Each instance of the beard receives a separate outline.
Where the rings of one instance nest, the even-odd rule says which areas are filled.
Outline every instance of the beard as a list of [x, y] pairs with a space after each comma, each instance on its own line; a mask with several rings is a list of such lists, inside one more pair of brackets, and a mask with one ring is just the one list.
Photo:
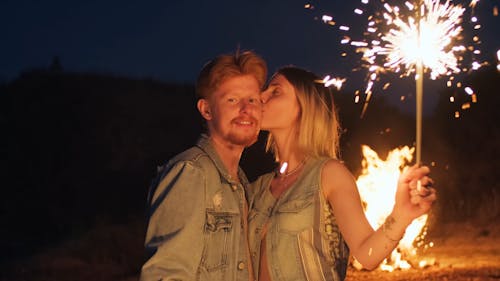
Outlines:
[[255, 133], [251, 134], [252, 133], [244, 134], [239, 134], [236, 132], [232, 131], [227, 134], [227, 138], [226, 139], [231, 143], [235, 145], [241, 146], [248, 147], [253, 144], [258, 140], [259, 130], [256, 130]]

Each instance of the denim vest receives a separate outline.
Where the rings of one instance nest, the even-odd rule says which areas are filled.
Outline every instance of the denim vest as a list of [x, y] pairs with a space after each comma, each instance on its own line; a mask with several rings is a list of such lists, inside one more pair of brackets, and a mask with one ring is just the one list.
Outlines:
[[140, 280], [214, 280], [229, 281], [238, 280], [249, 281], [247, 236], [244, 230], [244, 211], [247, 205], [245, 192], [248, 181], [243, 171], [239, 170], [240, 183], [231, 178], [207, 136], [202, 135], [197, 145], [174, 157], [159, 171], [159, 175], [152, 185], [148, 196], [149, 214], [145, 243], [148, 258], [142, 268]]
[[261, 233], [263, 226], [267, 221], [266, 248], [269, 273], [272, 281], [307, 280], [311, 281], [324, 280], [344, 280], [348, 264], [349, 251], [341, 234], [331, 208], [324, 195], [321, 188], [321, 171], [324, 163], [330, 159], [326, 158], [308, 160], [303, 170], [296, 182], [276, 200], [270, 192], [270, 183], [274, 176], [274, 173], [264, 175], [251, 184], [254, 191], [252, 206], [249, 216], [249, 234], [250, 248], [253, 259], [254, 269], [257, 275], [259, 273]]

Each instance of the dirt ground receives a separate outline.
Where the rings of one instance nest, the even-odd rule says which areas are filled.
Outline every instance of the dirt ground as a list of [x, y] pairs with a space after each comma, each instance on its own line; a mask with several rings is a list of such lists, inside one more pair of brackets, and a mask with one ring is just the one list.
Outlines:
[[[379, 269], [372, 271], [359, 271], [350, 266], [346, 277], [346, 281], [385, 280], [395, 281], [410, 280], [435, 280], [466, 281], [493, 280], [500, 281], [500, 226], [491, 222], [489, 226], [478, 227], [467, 224], [457, 224], [442, 226], [440, 230], [431, 231], [425, 241], [434, 243], [434, 247], [418, 254], [417, 259], [412, 263], [417, 263], [421, 260], [432, 260], [432, 265], [420, 269], [396, 270], [390, 273]], [[138, 271], [141, 265], [137, 258], [127, 260], [122, 257], [114, 258], [107, 254], [102, 254], [102, 258], [83, 258], [88, 255], [92, 256], [99, 252], [98, 248], [90, 249], [89, 245], [96, 244], [103, 245], [107, 244], [92, 236], [86, 242], [76, 242], [81, 245], [81, 251], [68, 251], [68, 245], [59, 249], [55, 249], [49, 253], [43, 253], [24, 262], [11, 267], [9, 275], [1, 276], [6, 272], [0, 272], [0, 281], [20, 281], [29, 280], [52, 281], [66, 280], [77, 281], [81, 280], [104, 281], [112, 280], [123, 281], [129, 281], [138, 280]], [[121, 249], [121, 256], [127, 256], [124, 245], [128, 243], [116, 245]], [[138, 246], [136, 252], [129, 253], [129, 257], [138, 255], [141, 250]], [[110, 237], [118, 237], [115, 233], [107, 231]], [[117, 233], [123, 233], [121, 229], [117, 229]]]
[[383, 271], [379, 269], [372, 271], [359, 271], [353, 268], [349, 268], [346, 280], [351, 281], [378, 280], [402, 281], [405, 280], [440, 280], [461, 281], [500, 280], [500, 227], [493, 223], [489, 226], [478, 227], [465, 224], [452, 224], [445, 226], [434, 232], [438, 233], [425, 239], [434, 243], [434, 247], [428, 249], [419, 253], [417, 262], [421, 260], [431, 261], [432, 265], [422, 268], [413, 268], [406, 270], [396, 270], [392, 272]]

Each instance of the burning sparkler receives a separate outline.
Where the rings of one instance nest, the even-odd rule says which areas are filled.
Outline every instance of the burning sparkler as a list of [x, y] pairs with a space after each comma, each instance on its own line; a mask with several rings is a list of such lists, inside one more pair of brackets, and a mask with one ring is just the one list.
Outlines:
[[[468, 68], [460, 64], [464, 59], [465, 52], [472, 51], [473, 54], [480, 54], [479, 50], [472, 46], [466, 46], [456, 43], [462, 40], [461, 33], [463, 29], [461, 25], [466, 8], [459, 4], [455, 5], [448, 0], [443, 3], [439, 0], [417, 0], [413, 2], [406, 1], [402, 7], [380, 0], [384, 9], [368, 17], [368, 24], [364, 33], [366, 36], [361, 40], [353, 40], [347, 35], [341, 40], [341, 44], [349, 44], [355, 47], [358, 52], [362, 53], [362, 60], [368, 70], [368, 82], [365, 89], [366, 101], [362, 111], [363, 117], [373, 91], [374, 83], [380, 80], [380, 74], [388, 72], [400, 73], [401, 77], [414, 74], [416, 85], [416, 162], [421, 163], [421, 141], [423, 86], [424, 72], [428, 71], [432, 80], [442, 76], [449, 76], [448, 86], [452, 85], [453, 75], [462, 72], [477, 69], [483, 64], [474, 60]], [[480, 28], [477, 17], [472, 16], [471, 20], [476, 30]], [[358, 15], [365, 15], [364, 9], [357, 8], [353, 11]], [[472, 0], [468, 6], [472, 8], [476, 6], [478, 0]], [[369, 0], [361, 0], [362, 5], [367, 5]], [[475, 35], [474, 42], [478, 43], [479, 39]], [[348, 26], [340, 30], [349, 30]]]

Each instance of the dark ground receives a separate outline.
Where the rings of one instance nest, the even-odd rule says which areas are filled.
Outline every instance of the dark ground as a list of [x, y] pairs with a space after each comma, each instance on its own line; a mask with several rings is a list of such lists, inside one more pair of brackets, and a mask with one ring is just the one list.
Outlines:
[[458, 281], [473, 280], [477, 281], [482, 280], [500, 280], [500, 227], [493, 223], [488, 226], [473, 226], [469, 224], [463, 224], [458, 223], [446, 225], [435, 230], [427, 240], [434, 242], [435, 246], [422, 253], [418, 256], [417, 260], [434, 260], [435, 264], [422, 269], [397, 270], [391, 273], [378, 270], [370, 272], [363, 271], [349, 270], [347, 280], [351, 281], [374, 280], [448, 280]]
[[[138, 242], [142, 236], [142, 225], [137, 221], [131, 224], [112, 226], [104, 226], [91, 231], [78, 239], [67, 241], [43, 253], [11, 265], [7, 275], [0, 280], [9, 281], [36, 280], [47, 281], [71, 280], [75, 281], [86, 280], [107, 280], [128, 281], [137, 280], [142, 257], [142, 245]], [[500, 227], [493, 222], [489, 225], [475, 226], [468, 223], [457, 223], [439, 226], [429, 230], [429, 237], [425, 240], [434, 242], [435, 246], [419, 254], [415, 261], [426, 259], [434, 261], [432, 265], [421, 269], [397, 270], [389, 273], [378, 269], [373, 271], [359, 271], [350, 266], [347, 276], [346, 281], [381, 280], [452, 280], [456, 281], [475, 280], [500, 280]], [[95, 248], [90, 254], [88, 248]]]

